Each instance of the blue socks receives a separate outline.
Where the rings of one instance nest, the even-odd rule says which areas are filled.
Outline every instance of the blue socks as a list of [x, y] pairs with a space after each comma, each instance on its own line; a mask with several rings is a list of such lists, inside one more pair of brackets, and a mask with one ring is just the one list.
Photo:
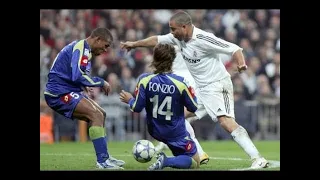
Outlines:
[[178, 155], [180, 156], [168, 157], [164, 160], [163, 167], [169, 167], [183, 169], [187, 169], [191, 168], [192, 164], [192, 158], [190, 156], [184, 155]]
[[109, 158], [109, 155], [107, 149], [107, 137], [106, 139], [104, 127], [96, 126], [91, 126], [89, 129], [89, 136], [92, 141], [92, 142], [94, 146], [95, 152], [96, 152], [97, 162], [101, 163], [105, 162], [105, 160]]

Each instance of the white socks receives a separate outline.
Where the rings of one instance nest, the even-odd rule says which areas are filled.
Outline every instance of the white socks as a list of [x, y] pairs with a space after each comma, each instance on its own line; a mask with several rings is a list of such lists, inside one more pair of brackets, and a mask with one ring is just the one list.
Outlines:
[[198, 153], [200, 157], [204, 154], [204, 152], [201, 146], [195, 136], [195, 133], [193, 128], [189, 122], [190, 121], [186, 120], [185, 121], [186, 128], [189, 133], [190, 134], [192, 139], [195, 143], [197, 148]]
[[166, 147], [167, 148], [169, 147], [164, 143], [163, 142], [159, 142], [157, 146], [156, 145], [155, 149], [157, 152], [163, 151]]
[[240, 126], [234, 130], [231, 134], [231, 135], [233, 138], [243, 149], [250, 157], [252, 159], [260, 157], [260, 155], [257, 149], [251, 140], [246, 130], [241, 126]]
[[200, 119], [196, 116], [193, 116], [186, 119], [189, 123], [190, 123], [194, 121]]

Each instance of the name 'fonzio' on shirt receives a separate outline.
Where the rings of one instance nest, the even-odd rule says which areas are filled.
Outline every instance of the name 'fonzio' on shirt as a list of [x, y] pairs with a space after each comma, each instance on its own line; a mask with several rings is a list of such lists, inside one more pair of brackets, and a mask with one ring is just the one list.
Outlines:
[[176, 88], [174, 85], [162, 84], [157, 83], [149, 82], [149, 91], [158, 92], [160, 92], [168, 94], [173, 94], [175, 92]]

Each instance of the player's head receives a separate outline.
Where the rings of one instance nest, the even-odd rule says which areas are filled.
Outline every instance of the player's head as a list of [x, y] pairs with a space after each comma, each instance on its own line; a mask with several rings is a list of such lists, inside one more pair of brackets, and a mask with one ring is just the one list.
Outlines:
[[169, 26], [174, 37], [181, 41], [185, 39], [188, 39], [188, 35], [187, 32], [188, 28], [192, 27], [192, 21], [191, 17], [187, 12], [183, 11], [179, 11], [173, 15], [170, 19], [169, 24]]
[[107, 51], [107, 47], [108, 49], [111, 45], [113, 41], [113, 37], [110, 31], [106, 28], [95, 28], [91, 33], [91, 34], [89, 38], [92, 39], [91, 43], [88, 44], [90, 44], [91, 52], [94, 56], [97, 56]]
[[172, 66], [173, 62], [176, 57], [176, 52], [174, 46], [170, 44], [165, 44], [159, 43], [154, 47], [153, 60], [151, 64], [155, 69], [155, 73], [161, 73], [168, 72], [172, 72]]

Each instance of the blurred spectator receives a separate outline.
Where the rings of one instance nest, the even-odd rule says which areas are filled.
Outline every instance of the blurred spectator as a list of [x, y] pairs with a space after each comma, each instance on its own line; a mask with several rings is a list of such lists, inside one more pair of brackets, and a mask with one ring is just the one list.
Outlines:
[[47, 45], [44, 40], [43, 35], [40, 34], [40, 66], [41, 66], [43, 62], [43, 58], [44, 60], [47, 56], [48, 57], [49, 54], [51, 50], [50, 46]]
[[272, 85], [273, 88], [276, 96], [278, 98], [280, 98], [280, 76], [276, 76], [274, 81]]
[[136, 86], [136, 82], [135, 78], [132, 77], [131, 70], [127, 67], [126, 67], [122, 68], [120, 83], [123, 90], [125, 90], [125, 91], [133, 93], [134, 91]]
[[222, 19], [222, 23], [227, 29], [235, 27], [236, 22], [237, 24], [240, 19], [240, 12], [237, 10], [229, 10], [223, 15]]
[[154, 15], [154, 19], [158, 22], [161, 22], [159, 23], [163, 24], [167, 25], [173, 13], [172, 14], [171, 10], [167, 10], [161, 9], [163, 10], [155, 10], [153, 14]]
[[265, 75], [261, 74], [263, 75], [259, 75], [257, 79], [257, 89], [258, 95], [257, 93], [256, 99], [257, 101], [263, 104], [273, 104], [273, 102], [277, 102], [278, 101], [275, 94], [272, 91], [272, 89], [269, 83], [269, 82], [268, 78]]
[[250, 137], [253, 137], [255, 132], [256, 120], [256, 119], [251, 118], [250, 109], [250, 107], [246, 106], [246, 100], [245, 100], [243, 88], [239, 87], [236, 86], [234, 89], [234, 105], [235, 111], [236, 121], [244, 127], [247, 131]]
[[100, 106], [105, 110], [107, 116], [106, 121], [106, 126], [109, 140], [125, 140], [125, 127], [124, 116], [126, 113], [124, 112], [125, 108], [122, 108], [126, 105], [120, 101], [119, 100], [119, 92], [121, 91], [120, 82], [118, 76], [114, 73], [110, 73], [107, 78], [107, 80], [110, 84], [111, 90], [108, 96], [104, 95], [103, 93], [99, 93], [95, 99]]
[[272, 84], [275, 78], [276, 77], [280, 76], [280, 53], [276, 52], [278, 53], [275, 53], [273, 57], [272, 62], [269, 62], [265, 67], [265, 71], [267, 76], [268, 76], [270, 84]]
[[256, 91], [252, 92], [251, 93], [248, 87], [244, 85], [244, 82], [243, 82], [241, 77], [239, 75], [235, 75], [232, 79], [234, 87], [234, 91], [241, 92], [241, 96], [243, 99], [252, 100], [254, 95], [255, 95]]

